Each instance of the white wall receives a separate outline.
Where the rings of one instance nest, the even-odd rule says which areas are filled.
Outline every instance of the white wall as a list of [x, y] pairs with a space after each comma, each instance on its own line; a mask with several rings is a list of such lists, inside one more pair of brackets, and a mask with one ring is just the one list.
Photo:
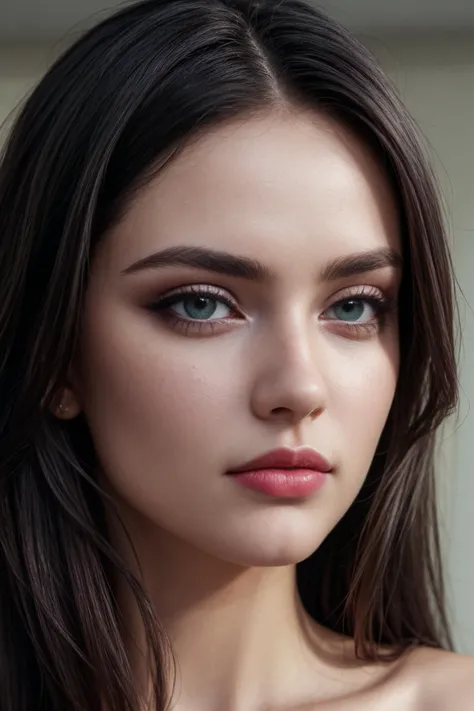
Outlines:
[[[472, 309], [474, 302], [474, 260], [474, 38], [473, 34], [452, 36], [363, 38], [396, 81], [408, 106], [428, 140], [447, 202], [457, 275], [465, 298], [460, 302], [463, 327], [463, 350], [461, 358], [461, 384], [463, 392], [459, 427], [454, 427], [454, 434], [445, 436], [439, 463], [441, 510], [450, 594], [456, 638], [460, 650], [474, 654], [474, 480], [470, 459], [474, 457], [474, 414], [469, 414], [469, 402], [474, 401], [474, 317]], [[4, 120], [57, 53], [59, 47], [31, 46], [25, 47], [0, 47], [0, 123]]]
[[444, 438], [439, 467], [442, 519], [449, 591], [455, 635], [459, 650], [474, 655], [474, 465], [474, 412], [469, 413], [470, 403], [474, 402], [474, 233], [474, 33], [454, 36], [389, 38], [380, 39], [366, 38], [367, 43], [396, 82], [406, 103], [428, 141], [446, 201], [456, 273], [459, 284], [459, 302], [462, 327], [462, 344], [460, 358], [461, 382], [461, 401], [459, 417], [449, 424]]

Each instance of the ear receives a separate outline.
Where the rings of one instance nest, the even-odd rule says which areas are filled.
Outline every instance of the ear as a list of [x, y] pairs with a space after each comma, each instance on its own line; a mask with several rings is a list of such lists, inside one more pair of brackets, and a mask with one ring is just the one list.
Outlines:
[[64, 387], [57, 397], [51, 409], [53, 415], [62, 420], [70, 420], [75, 418], [81, 411], [81, 407], [71, 387]]

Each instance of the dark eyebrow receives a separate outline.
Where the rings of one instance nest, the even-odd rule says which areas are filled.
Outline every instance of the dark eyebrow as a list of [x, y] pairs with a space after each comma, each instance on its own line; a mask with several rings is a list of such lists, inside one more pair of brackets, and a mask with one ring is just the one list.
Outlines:
[[268, 268], [256, 260], [246, 257], [234, 255], [226, 252], [188, 246], [177, 246], [168, 248], [150, 255], [136, 262], [124, 270], [122, 274], [128, 274], [147, 269], [178, 265], [191, 267], [226, 275], [254, 281], [269, 281], [272, 275]]
[[347, 278], [368, 272], [390, 267], [401, 269], [402, 265], [402, 257], [398, 252], [390, 248], [382, 248], [378, 249], [357, 253], [336, 259], [327, 265], [324, 269], [321, 276], [321, 281], [330, 281]]
[[[270, 269], [257, 260], [221, 251], [217, 251], [205, 248], [188, 246], [175, 246], [152, 254], [139, 260], [123, 270], [121, 274], [132, 274], [140, 271], [178, 265], [202, 269], [208, 271], [257, 282], [271, 281], [275, 277]], [[401, 267], [402, 261], [401, 256], [394, 250], [386, 248], [357, 253], [334, 260], [325, 267], [320, 277], [322, 281], [331, 281], [344, 278], [348, 278], [363, 273], [389, 267]]]

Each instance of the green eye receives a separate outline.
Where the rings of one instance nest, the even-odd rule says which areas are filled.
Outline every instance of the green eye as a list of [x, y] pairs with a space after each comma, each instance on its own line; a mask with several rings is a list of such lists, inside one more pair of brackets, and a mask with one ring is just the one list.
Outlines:
[[216, 318], [224, 318], [228, 317], [229, 306], [215, 298], [210, 297], [198, 296], [193, 295], [177, 300], [173, 305], [175, 313], [185, 318], [201, 320], [208, 320], [217, 314]]
[[152, 310], [156, 312], [167, 313], [189, 323], [196, 322], [227, 320], [235, 316], [237, 311], [235, 305], [226, 294], [208, 287], [196, 286], [181, 290], [165, 297], [158, 302], [151, 305]]
[[359, 299], [347, 299], [334, 305], [329, 311], [333, 311], [336, 319], [349, 322], [358, 322], [362, 320], [372, 320], [374, 308], [367, 300]]
[[334, 312], [337, 318], [343, 321], [360, 321], [363, 317], [366, 311], [367, 303], [361, 299], [351, 299], [346, 301], [342, 301], [334, 306]]

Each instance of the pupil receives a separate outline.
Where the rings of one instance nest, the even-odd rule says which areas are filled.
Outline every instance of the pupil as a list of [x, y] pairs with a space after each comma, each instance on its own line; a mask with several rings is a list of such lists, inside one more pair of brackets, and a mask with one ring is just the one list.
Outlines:
[[343, 308], [344, 310], [345, 311], [350, 314], [351, 313], [357, 308], [357, 302], [353, 301], [350, 301], [346, 302]]
[[202, 297], [197, 297], [194, 302], [194, 304], [197, 308], [199, 310], [205, 309], [208, 304], [208, 300]]
[[352, 299], [354, 300], [349, 300], [342, 303], [337, 307], [337, 311], [341, 319], [351, 321], [356, 321], [363, 315], [364, 311], [364, 305], [363, 301]]
[[202, 319], [210, 318], [216, 310], [216, 304], [215, 299], [196, 296], [198, 297], [192, 297], [186, 300], [185, 305], [185, 309], [187, 313], [191, 318]]

